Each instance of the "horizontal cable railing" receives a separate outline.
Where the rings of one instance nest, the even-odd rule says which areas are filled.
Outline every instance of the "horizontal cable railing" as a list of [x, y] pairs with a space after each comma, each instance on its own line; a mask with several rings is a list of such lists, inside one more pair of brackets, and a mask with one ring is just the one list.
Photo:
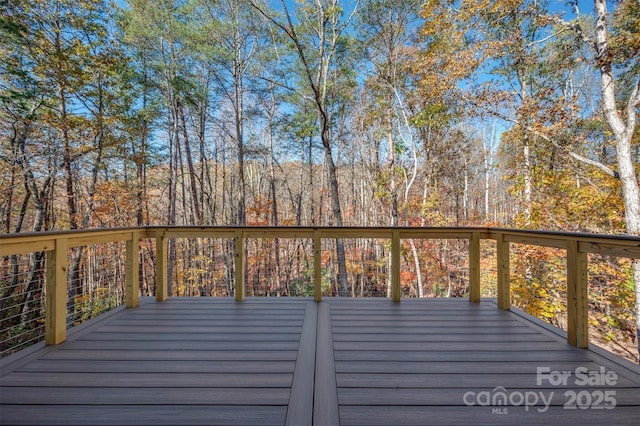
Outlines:
[[46, 269], [44, 252], [35, 252], [26, 254], [16, 254], [4, 257], [0, 266], [0, 348], [3, 356], [9, 353], [31, 345], [43, 339], [45, 331], [45, 319], [44, 286]]
[[[466, 296], [474, 303], [487, 294], [496, 298], [499, 308], [509, 310], [512, 304], [512, 285], [543, 285], [544, 279], [529, 279], [540, 263], [540, 256], [532, 255], [539, 246], [557, 249], [545, 262], [562, 263], [562, 277], [551, 277], [566, 283], [550, 298], [561, 301], [564, 318], [557, 325], [566, 328], [568, 343], [587, 348], [589, 341], [589, 255], [631, 259], [640, 258], [640, 237], [486, 228], [318, 227], [143, 227], [105, 230], [92, 230], [3, 235], [0, 239], [0, 258], [3, 262], [0, 279], [1, 338], [3, 355], [41, 338], [43, 326], [46, 344], [56, 344], [65, 340], [67, 328], [123, 303], [130, 307], [136, 307], [140, 296], [155, 295], [157, 301], [165, 301], [171, 295], [200, 296], [233, 296], [237, 302], [248, 296], [310, 296], [319, 301], [325, 296], [337, 296], [333, 239], [353, 240], [347, 251], [347, 274], [363, 277], [365, 269], [374, 278], [368, 281], [353, 279], [344, 296], [386, 296], [397, 302], [403, 297], [435, 295]], [[429, 294], [423, 294], [421, 285], [406, 284], [420, 276], [420, 253], [430, 247], [427, 241], [462, 241], [455, 248], [456, 253], [467, 253], [463, 263], [458, 255], [455, 266], [447, 270], [449, 280], [466, 280], [467, 284], [451, 293], [442, 292], [439, 286], [432, 286]], [[598, 294], [605, 292], [608, 278], [598, 267]], [[527, 259], [512, 272], [514, 253]], [[291, 271], [294, 260], [305, 266]], [[277, 258], [282, 253], [299, 258]]]
[[76, 247], [69, 250], [69, 260], [67, 268], [68, 295], [66, 328], [73, 327], [123, 304], [125, 293], [124, 285], [125, 281], [126, 252], [125, 242], [117, 242]]

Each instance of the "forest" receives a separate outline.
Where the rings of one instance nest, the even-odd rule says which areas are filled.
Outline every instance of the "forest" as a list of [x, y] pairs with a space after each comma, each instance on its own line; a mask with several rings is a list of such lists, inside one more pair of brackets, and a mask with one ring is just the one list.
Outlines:
[[[590, 1], [524, 0], [15, 0], [0, 3], [0, 233], [11, 233], [153, 225], [398, 226], [484, 226], [632, 235], [640, 234], [640, 192], [636, 175], [640, 157], [636, 116], [640, 103], [640, 0]], [[640, 265], [627, 259], [605, 258], [592, 262], [590, 273], [591, 308], [599, 340], [636, 359]], [[452, 297], [465, 295], [465, 242], [403, 240], [407, 297]], [[326, 246], [326, 293], [347, 296], [387, 295], [387, 248], [384, 242], [337, 240]], [[308, 291], [311, 245], [308, 241], [262, 240], [247, 248], [253, 295], [305, 295]], [[512, 267], [514, 304], [552, 323], [563, 327], [561, 255], [552, 249], [514, 247], [521, 255]], [[173, 295], [229, 295], [233, 249], [226, 241], [171, 241]], [[113, 255], [79, 249], [70, 254], [76, 279], [91, 264], [108, 263]], [[35, 253], [18, 266], [16, 258], [2, 258], [3, 271], [43, 267], [44, 255]], [[0, 308], [16, 295], [19, 284], [0, 280]], [[87, 287], [70, 285], [70, 298], [86, 298]], [[152, 270], [142, 290], [152, 292]], [[496, 247], [482, 247], [490, 259]], [[23, 317], [3, 312], [3, 319]]]

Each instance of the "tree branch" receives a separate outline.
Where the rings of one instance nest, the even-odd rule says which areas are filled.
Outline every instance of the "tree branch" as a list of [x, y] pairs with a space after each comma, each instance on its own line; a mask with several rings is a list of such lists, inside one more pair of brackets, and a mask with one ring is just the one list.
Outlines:
[[262, 80], [265, 81], [274, 85], [285, 89], [291, 92], [296, 94], [302, 98], [308, 101], [312, 102], [314, 101], [313, 97], [309, 96], [305, 94], [293, 87], [287, 84], [278, 81], [268, 77], [258, 77]]
[[535, 40], [531, 42], [527, 45], [527, 49], [537, 44], [541, 44], [551, 39], [556, 37], [561, 34], [570, 29], [568, 26], [562, 26], [565, 27], [561, 30], [553, 33], [548, 36], [538, 40]]
[[629, 101], [629, 107], [632, 108], [638, 107], [640, 104], [640, 76], [638, 76]]
[[635, 130], [636, 124], [636, 109], [640, 104], [640, 75], [636, 81], [629, 99], [627, 106], [627, 132], [629, 132], [629, 139], [631, 139]]
[[[619, 173], [606, 165], [602, 163], [588, 158], [567, 149], [561, 146], [552, 138], [545, 134], [529, 126], [524, 129], [550, 143], [566, 155], [581, 163], [597, 168], [606, 174], [614, 178], [618, 179], [620, 178]], [[521, 125], [521, 121], [489, 109], [482, 105], [467, 99], [466, 100], [476, 107], [484, 110], [496, 117], [516, 125]]]
[[581, 25], [577, 22], [567, 22], [562, 19], [558, 17], [554, 17], [554, 21], [560, 25], [574, 32], [581, 38], [584, 43], [598, 53], [598, 48], [596, 42], [590, 37], [585, 33]]
[[602, 171], [606, 174], [614, 178], [619, 179], [619, 173], [607, 166], [600, 162], [592, 160], [588, 158], [574, 152], [568, 150], [567, 154], [572, 158], [584, 164], [597, 168]]

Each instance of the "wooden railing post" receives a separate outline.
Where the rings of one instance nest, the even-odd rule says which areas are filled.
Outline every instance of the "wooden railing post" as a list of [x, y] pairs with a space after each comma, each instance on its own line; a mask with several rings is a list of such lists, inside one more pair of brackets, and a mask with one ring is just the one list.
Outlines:
[[156, 286], [155, 284], [156, 298], [156, 302], [165, 302], [168, 298], [168, 239], [165, 234], [158, 232], [156, 235]]
[[125, 272], [126, 286], [126, 292], [125, 296], [126, 300], [126, 307], [131, 308], [136, 308], [139, 304], [139, 232], [133, 232], [131, 239], [126, 242], [126, 268]]
[[322, 298], [322, 290], [321, 286], [322, 282], [321, 260], [321, 231], [315, 230], [313, 235], [314, 235], [313, 245], [314, 249], [314, 300], [317, 302], [321, 302]]
[[469, 244], [469, 298], [470, 302], [479, 303], [480, 301], [480, 236], [478, 232], [473, 232]]
[[510, 243], [504, 240], [504, 236], [501, 234], [497, 239], [497, 290], [498, 308], [506, 310], [510, 310], [511, 305], [510, 290]]
[[68, 270], [68, 241], [65, 239], [55, 239], [55, 249], [47, 251], [47, 262], [46, 266], [47, 272], [46, 284], [45, 317], [45, 343], [48, 345], [54, 345], [66, 341], [67, 286]]
[[391, 257], [391, 297], [394, 302], [400, 302], [401, 296], [400, 273], [400, 232], [396, 230], [392, 232]]
[[588, 264], [587, 253], [581, 253], [579, 250], [579, 245], [577, 241], [573, 240], [568, 242], [567, 253], [567, 339], [569, 344], [582, 348], [587, 348], [589, 343], [588, 328]]
[[235, 301], [240, 302], [244, 301], [245, 295], [245, 288], [244, 265], [244, 246], [243, 233], [240, 229], [235, 232]]

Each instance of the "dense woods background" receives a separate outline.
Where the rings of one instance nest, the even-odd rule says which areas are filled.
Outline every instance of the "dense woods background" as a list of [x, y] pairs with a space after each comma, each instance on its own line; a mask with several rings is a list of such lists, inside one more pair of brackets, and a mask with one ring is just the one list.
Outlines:
[[[239, 0], [14, 0], [0, 5], [0, 214], [3, 233], [145, 225], [242, 225], [491, 226], [606, 233], [640, 233], [640, 196], [636, 176], [640, 139], [634, 122], [640, 100], [640, 1], [470, 0], [309, 0], [287, 1]], [[640, 273], [635, 265], [625, 259], [599, 259], [590, 272], [594, 324], [601, 339], [619, 343], [622, 353], [637, 344], [635, 303]], [[465, 291], [465, 247], [456, 241], [403, 241], [407, 296], [463, 296]], [[356, 242], [338, 240], [326, 248], [328, 294], [385, 295], [387, 285], [384, 241]], [[512, 267], [516, 305], [561, 326], [563, 283], [556, 270], [562, 267], [562, 254], [549, 250], [515, 247], [522, 252]], [[260, 241], [249, 247], [249, 271], [255, 294], [303, 295], [308, 281], [310, 242]], [[225, 241], [172, 242], [174, 294], [228, 294], [233, 248]], [[73, 252], [74, 271], [93, 258], [87, 249]], [[3, 301], [16, 289], [10, 285], [3, 292]], [[41, 267], [42, 256], [29, 264]], [[489, 258], [494, 247], [482, 248]], [[69, 295], [80, 298], [84, 290]]]

